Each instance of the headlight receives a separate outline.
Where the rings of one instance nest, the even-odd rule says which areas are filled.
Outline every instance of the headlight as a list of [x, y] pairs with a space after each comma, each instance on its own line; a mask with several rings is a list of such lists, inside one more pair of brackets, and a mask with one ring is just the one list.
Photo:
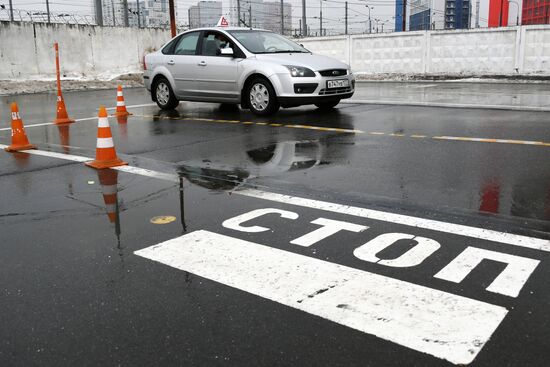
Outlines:
[[292, 77], [315, 77], [315, 73], [311, 70], [307, 68], [299, 66], [287, 65], [284, 66], [289, 70]]

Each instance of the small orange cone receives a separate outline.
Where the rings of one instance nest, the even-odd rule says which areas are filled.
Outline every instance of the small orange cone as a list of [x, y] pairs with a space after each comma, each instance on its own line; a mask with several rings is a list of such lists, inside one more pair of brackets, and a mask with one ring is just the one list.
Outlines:
[[118, 158], [115, 149], [111, 131], [106, 110], [104, 106], [100, 106], [98, 117], [98, 129], [96, 151], [96, 160], [84, 163], [87, 165], [97, 169], [101, 169], [119, 166], [128, 164]]
[[55, 124], [63, 124], [72, 123], [76, 120], [69, 118], [64, 101], [63, 97], [60, 90], [58, 90], [57, 103], [57, 116], [55, 120], [54, 121]]
[[20, 116], [17, 104], [14, 101], [11, 105], [11, 113], [12, 123], [11, 121], [12, 129], [12, 144], [4, 150], [12, 152], [30, 149], [36, 149], [36, 146], [31, 144], [30, 143], [26, 135], [24, 127], [23, 122]]
[[110, 222], [115, 223], [117, 219], [118, 203], [117, 197], [118, 187], [118, 171], [114, 170], [107, 169], [98, 171], [99, 180], [102, 187], [102, 192], [104, 200], [106, 207], [107, 214]]
[[116, 111], [114, 115], [115, 116], [119, 117], [131, 115], [132, 114], [127, 111], [125, 104], [125, 102], [122, 90], [122, 86], [118, 84], [117, 93], [117, 104]]

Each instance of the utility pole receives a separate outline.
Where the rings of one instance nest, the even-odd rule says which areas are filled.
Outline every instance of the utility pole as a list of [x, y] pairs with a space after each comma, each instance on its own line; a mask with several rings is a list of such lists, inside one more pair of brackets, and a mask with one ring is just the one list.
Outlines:
[[307, 31], [306, 14], [306, 0], [302, 0], [302, 21], [303, 33], [303, 37], [307, 37], [308, 33]]
[[480, 9], [480, 0], [477, 0], [476, 3], [476, 22], [475, 27], [478, 28], [480, 27], [479, 21], [480, 17], [479, 13]]
[[10, 14], [10, 21], [14, 21], [13, 8], [12, 0], [9, 0]]
[[115, 13], [114, 0], [111, 0], [112, 10], [113, 22], [113, 26], [116, 27], [116, 20]]
[[49, 0], [46, 0], [47, 16], [47, 22], [48, 24], [51, 23], [50, 18]]
[[302, 23], [302, 19], [299, 19], [299, 23], [300, 37], [303, 37], [302, 31], [303, 33]]
[[126, 0], [124, 0], [122, 1], [123, 5], [123, 12], [124, 26], [127, 27], [129, 26], [129, 22], [128, 11], [129, 11], [128, 6], [128, 1]]
[[250, 29], [254, 28], [252, 26], [252, 15], [251, 2], [249, 5], [249, 27]]
[[240, 26], [242, 22], [241, 19], [241, 13], [240, 0], [237, 0], [237, 15], [238, 13], [237, 26], [241, 27]]
[[102, 0], [95, 0], [95, 12], [96, 24], [99, 26], [103, 26], [103, 23]]
[[407, 0], [403, 0], [403, 5], [402, 16], [403, 14], [402, 23], [402, 31], [405, 32], [406, 30], [406, 12]]
[[174, 37], [176, 36], [176, 28], [175, 11], [174, 0], [169, 0], [169, 10], [170, 20], [171, 36]]
[[140, 10], [140, 1], [138, 0], [136, 1], [137, 11], [138, 28], [138, 29], [141, 28]]
[[281, 22], [281, 35], [284, 35], [284, 5], [283, 1], [285, 0], [281, 0], [280, 2]]
[[319, 30], [320, 28], [319, 36], [322, 37], [323, 30], [322, 23], [322, 0], [320, 0], [320, 16], [319, 14], [320, 25]]
[[345, 5], [345, 34], [348, 35], [348, 3], [346, 0]]

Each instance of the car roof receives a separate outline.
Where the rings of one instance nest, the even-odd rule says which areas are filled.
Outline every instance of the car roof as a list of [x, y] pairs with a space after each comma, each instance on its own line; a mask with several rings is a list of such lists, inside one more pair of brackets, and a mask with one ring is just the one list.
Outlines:
[[271, 31], [263, 29], [256, 28], [240, 27], [205, 27], [201, 28], [196, 28], [190, 29], [182, 33], [185, 33], [189, 31], [233, 31], [237, 30], [250, 31], [250, 30], [257, 31], [266, 31], [271, 32]]

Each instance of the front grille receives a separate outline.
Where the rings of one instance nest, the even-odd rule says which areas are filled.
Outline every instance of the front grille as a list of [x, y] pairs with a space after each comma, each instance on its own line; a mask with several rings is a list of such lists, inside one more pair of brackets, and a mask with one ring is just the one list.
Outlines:
[[328, 89], [324, 89], [320, 90], [319, 95], [332, 95], [336, 94], [347, 93], [351, 92], [351, 87], [348, 87], [344, 88]]
[[325, 77], [329, 77], [342, 76], [347, 75], [347, 70], [345, 69], [328, 69], [330, 70], [325, 70], [319, 71], [320, 75]]

